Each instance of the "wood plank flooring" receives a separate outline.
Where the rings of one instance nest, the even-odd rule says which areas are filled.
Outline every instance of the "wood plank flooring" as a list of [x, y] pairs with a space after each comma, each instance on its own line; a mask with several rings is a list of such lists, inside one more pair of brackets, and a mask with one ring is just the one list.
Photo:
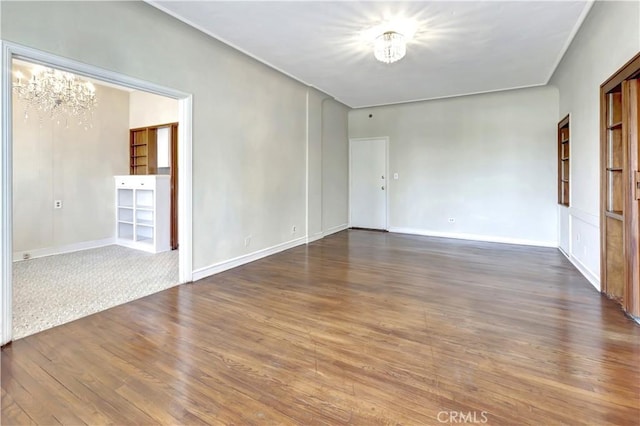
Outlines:
[[358, 425], [393, 424], [420, 425], [465, 423], [546, 425], [551, 424], [631, 425], [640, 423], [640, 327], [624, 316], [616, 304], [600, 295], [557, 250], [362, 231], [346, 231], [192, 284], [174, 288], [14, 342], [2, 350], [2, 424], [240, 424]]

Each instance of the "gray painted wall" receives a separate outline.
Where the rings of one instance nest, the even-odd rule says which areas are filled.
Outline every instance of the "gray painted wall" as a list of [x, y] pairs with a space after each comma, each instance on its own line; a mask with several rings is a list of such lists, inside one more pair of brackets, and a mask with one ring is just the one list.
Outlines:
[[[186, 25], [142, 2], [2, 2], [1, 39], [14, 42], [193, 94], [193, 269], [198, 269], [304, 236], [307, 217], [306, 176], [307, 137], [317, 140], [318, 135], [307, 135], [307, 87]], [[326, 135], [341, 135], [342, 139], [328, 136], [332, 147], [327, 154], [333, 155], [341, 144], [346, 153], [346, 107], [338, 106], [320, 123]], [[334, 216], [329, 223], [345, 223], [346, 181], [333, 185], [326, 209]], [[333, 162], [329, 175], [333, 180], [347, 175], [346, 160]], [[252, 235], [250, 247], [245, 247], [245, 237]], [[297, 232], [292, 234], [292, 226], [297, 226]]]
[[324, 100], [330, 98], [321, 92], [314, 90], [309, 90], [308, 97], [307, 117], [308, 123], [308, 231], [308, 235], [312, 239], [321, 237], [323, 232], [322, 223], [322, 109]]
[[560, 246], [582, 270], [596, 287], [600, 289], [600, 234], [599, 217], [600, 213], [599, 130], [599, 86], [640, 50], [640, 2], [595, 2], [591, 10], [551, 79], [550, 84], [559, 89], [559, 113], [556, 121], [570, 113], [571, 149], [571, 201], [571, 208], [559, 207]]
[[[46, 249], [54, 253], [58, 247], [112, 238], [114, 234], [114, 175], [128, 174], [128, 146], [129, 96], [127, 92], [96, 85], [96, 94], [98, 102], [90, 128], [86, 129], [70, 120], [68, 126], [63, 123], [58, 124], [47, 116], [39, 117], [37, 111], [28, 109], [28, 119], [24, 118], [25, 102], [14, 96], [13, 137], [13, 253], [40, 251]], [[62, 200], [62, 209], [53, 209], [54, 200]]]
[[177, 100], [141, 91], [134, 91], [129, 94], [129, 124], [130, 128], [134, 128], [145, 127], [176, 122], [179, 122], [179, 105]]
[[336, 229], [347, 226], [348, 222], [348, 143], [344, 142], [348, 140], [348, 121], [347, 116], [349, 109], [343, 105], [333, 100], [326, 100], [322, 106], [322, 115], [323, 119], [322, 128], [322, 224], [324, 233], [331, 232]]
[[[542, 87], [356, 110], [349, 112], [349, 138], [389, 136], [389, 224], [392, 231], [407, 232], [553, 245], [557, 242], [556, 211], [556, 158], [555, 125], [557, 114], [557, 89]], [[393, 173], [398, 173], [399, 180], [393, 180]], [[455, 218], [455, 223], [449, 223], [448, 218]]]

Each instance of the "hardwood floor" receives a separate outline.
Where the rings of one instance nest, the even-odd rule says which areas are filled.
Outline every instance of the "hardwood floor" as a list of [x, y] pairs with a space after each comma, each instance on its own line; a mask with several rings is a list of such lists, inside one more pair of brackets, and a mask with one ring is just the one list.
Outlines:
[[12, 343], [2, 350], [2, 425], [15, 424], [349, 424], [398, 424], [419, 425], [455, 423], [518, 424], [638, 424], [640, 417], [640, 328], [626, 317], [614, 302], [601, 296], [557, 250], [362, 231], [346, 231], [186, 286], [177, 287]]

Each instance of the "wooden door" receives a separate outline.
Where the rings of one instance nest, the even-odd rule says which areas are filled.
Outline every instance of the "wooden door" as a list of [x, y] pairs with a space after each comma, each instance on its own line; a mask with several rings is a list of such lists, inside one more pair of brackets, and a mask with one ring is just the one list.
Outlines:
[[624, 306], [626, 311], [635, 316], [640, 316], [640, 248], [639, 244], [640, 234], [640, 147], [639, 140], [640, 104], [640, 79], [632, 79], [622, 82], [623, 104], [623, 115], [622, 119], [625, 126], [624, 140], [626, 147], [628, 173], [625, 179], [624, 203], [625, 215], [624, 227], [625, 245], [625, 255], [626, 263], [624, 271], [625, 291], [624, 298]]
[[170, 173], [171, 195], [171, 220], [170, 224], [171, 234], [170, 241], [171, 249], [174, 250], [178, 248], [178, 178], [178, 123], [171, 124], [171, 143]]
[[601, 256], [601, 277], [602, 291], [610, 297], [619, 302], [627, 313], [635, 317], [640, 317], [640, 160], [639, 136], [640, 108], [640, 53], [619, 70], [601, 86]]

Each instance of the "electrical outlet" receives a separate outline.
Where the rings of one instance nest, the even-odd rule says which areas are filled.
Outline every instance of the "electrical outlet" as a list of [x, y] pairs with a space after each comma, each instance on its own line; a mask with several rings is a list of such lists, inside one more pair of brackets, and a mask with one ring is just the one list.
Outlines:
[[61, 209], [62, 207], [62, 200], [55, 200], [54, 203], [54, 209]]
[[448, 218], [448, 222], [450, 223], [454, 223], [455, 222], [455, 218]]
[[249, 247], [251, 242], [251, 235], [250, 235], [245, 238], [244, 243], [245, 247]]
[[297, 229], [295, 225], [293, 225], [292, 228], [292, 234], [295, 234], [296, 233], [296, 229]]
[[399, 175], [398, 173], [394, 173], [393, 175], [393, 179], [395, 180], [399, 179]]

